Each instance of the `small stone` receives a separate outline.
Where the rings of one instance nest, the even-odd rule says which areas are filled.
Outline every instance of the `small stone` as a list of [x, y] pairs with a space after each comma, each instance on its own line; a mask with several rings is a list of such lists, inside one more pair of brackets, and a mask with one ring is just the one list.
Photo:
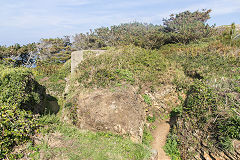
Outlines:
[[202, 145], [205, 147], [208, 147], [207, 143], [206, 143], [202, 141]]
[[152, 155], [150, 159], [151, 160], [158, 160], [158, 154], [157, 150], [152, 149], [151, 151]]
[[202, 157], [206, 160], [212, 160], [212, 159], [209, 155], [209, 154], [204, 151], [205, 150], [201, 149], [201, 153]]
[[193, 157], [197, 160], [202, 160], [199, 154], [197, 154]]
[[233, 140], [233, 145], [234, 149], [238, 152], [240, 152], [240, 141], [238, 140]]
[[214, 153], [210, 152], [209, 154], [212, 158], [217, 160], [221, 160], [221, 158], [220, 158], [216, 155]]

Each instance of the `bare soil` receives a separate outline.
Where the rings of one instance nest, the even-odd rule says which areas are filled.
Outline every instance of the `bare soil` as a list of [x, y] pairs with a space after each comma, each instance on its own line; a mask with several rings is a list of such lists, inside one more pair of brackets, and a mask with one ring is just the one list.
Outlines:
[[163, 120], [165, 121], [157, 122], [156, 126], [157, 126], [153, 132], [153, 137], [154, 139], [151, 145], [154, 150], [157, 150], [158, 154], [158, 160], [172, 160], [167, 155], [163, 149], [164, 146], [167, 138], [168, 132], [169, 134], [170, 127], [169, 120]]

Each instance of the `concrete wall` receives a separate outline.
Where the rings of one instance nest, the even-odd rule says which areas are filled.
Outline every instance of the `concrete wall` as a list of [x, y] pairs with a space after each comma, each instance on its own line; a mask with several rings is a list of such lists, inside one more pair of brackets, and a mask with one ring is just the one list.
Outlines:
[[71, 57], [71, 73], [72, 75], [75, 71], [78, 65], [84, 60], [85, 56], [86, 53], [87, 55], [89, 51], [90, 52], [94, 54], [96, 56], [97, 56], [104, 53], [106, 51], [104, 50], [79, 50], [81, 51], [76, 51], [72, 52]]

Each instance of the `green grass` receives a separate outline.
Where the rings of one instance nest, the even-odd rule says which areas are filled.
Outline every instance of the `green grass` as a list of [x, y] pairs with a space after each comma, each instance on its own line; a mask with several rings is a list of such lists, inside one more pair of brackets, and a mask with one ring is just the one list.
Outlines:
[[[41, 118], [41, 123], [48, 124], [48, 127], [42, 130], [45, 136], [49, 136], [52, 139], [56, 141], [60, 139], [60, 146], [49, 147], [49, 141], [43, 140], [41, 144], [37, 146], [38, 150], [31, 155], [33, 159], [38, 159], [40, 155], [39, 152], [41, 151], [45, 158], [52, 158], [56, 157], [75, 160], [82, 159], [89, 159], [98, 160], [103, 159], [103, 160], [107, 159], [136, 160], [140, 160], [147, 159], [150, 155], [149, 149], [145, 146], [141, 144], [137, 144], [132, 142], [129, 138], [124, 138], [121, 136], [110, 133], [106, 133], [100, 132], [95, 133], [90, 131], [84, 131], [79, 129], [74, 126], [60, 122], [56, 116], [48, 115]], [[59, 137], [51, 137], [51, 133], [58, 133]]]
[[[101, 87], [105, 87], [114, 86], [127, 83], [134, 85], [143, 84], [148, 82], [151, 83], [159, 84], [161, 74], [167, 69], [167, 61], [158, 51], [154, 50], [148, 50], [137, 47], [131, 46], [124, 46], [126, 47], [114, 48], [110, 49], [104, 54], [96, 57], [92, 57], [83, 61], [78, 67], [77, 73], [73, 79], [81, 84], [82, 87], [88, 88]], [[159, 77], [159, 79], [156, 78]]]
[[[71, 66], [71, 62], [69, 59], [66, 63], [62, 64], [50, 64], [42, 66], [38, 66], [38, 67], [32, 69], [32, 71], [34, 74], [34, 75], [39, 82], [41, 84], [45, 86], [52, 94], [52, 96], [61, 97], [64, 91], [66, 84], [65, 78], [70, 74]], [[47, 78], [47, 80], [43, 81], [41, 80], [45, 78]]]
[[150, 146], [151, 142], [153, 141], [153, 137], [151, 132], [150, 129], [145, 126], [144, 128], [143, 135], [142, 143], [146, 145], [146, 146]]

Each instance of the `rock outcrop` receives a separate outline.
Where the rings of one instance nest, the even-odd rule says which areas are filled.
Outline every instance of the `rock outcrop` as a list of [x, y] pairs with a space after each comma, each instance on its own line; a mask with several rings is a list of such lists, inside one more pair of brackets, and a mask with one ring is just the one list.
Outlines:
[[130, 135], [131, 139], [135, 142], [141, 142], [142, 138], [145, 120], [145, 114], [144, 107], [140, 100], [138, 96], [134, 91], [135, 90], [130, 88], [126, 89], [121, 88], [112, 92], [106, 89], [92, 91], [88, 93], [84, 93], [79, 95], [77, 106], [77, 120], [76, 125], [81, 128], [96, 131], [109, 131], [121, 135]]

